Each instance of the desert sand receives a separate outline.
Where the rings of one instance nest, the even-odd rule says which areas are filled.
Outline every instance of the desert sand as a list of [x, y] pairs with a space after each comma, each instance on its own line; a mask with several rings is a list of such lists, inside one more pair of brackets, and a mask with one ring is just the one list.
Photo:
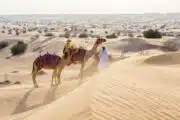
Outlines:
[[[35, 41], [28, 40], [33, 34], [27, 35], [25, 36], [13, 37], [5, 36], [0, 39], [6, 38], [13, 43], [14, 39], [25, 39], [26, 37], [29, 46], [27, 52], [20, 56], [6, 58], [9, 54], [9, 47], [4, 49], [0, 53], [0, 79], [2, 82], [5, 78], [12, 82], [8, 85], [1, 85], [0, 90], [0, 119], [3, 120], [179, 120], [180, 118], [180, 78], [179, 74], [180, 54], [179, 52], [173, 52], [169, 53], [162, 51], [157, 47], [145, 48], [144, 55], [139, 55], [139, 49], [149, 41], [147, 40], [136, 38], [130, 38], [128, 37], [109, 40], [104, 45], [108, 48], [108, 53], [112, 55], [114, 59], [103, 71], [96, 72], [96, 63], [95, 66], [93, 58], [89, 60], [86, 66], [86, 76], [82, 84], [79, 86], [78, 74], [80, 70], [80, 65], [73, 65], [69, 67], [66, 67], [62, 74], [62, 84], [56, 87], [51, 87], [50, 84], [52, 71], [45, 70], [44, 73], [37, 76], [37, 81], [41, 88], [35, 89], [33, 88], [33, 84], [31, 79], [32, 61], [39, 55], [40, 50], [44, 51], [41, 54], [48, 52], [62, 55], [62, 50], [66, 39], [57, 37], [48, 38], [41, 36]], [[90, 50], [94, 42], [94, 39], [90, 40], [86, 45], [84, 39], [72, 38], [73, 44], [82, 45]], [[21, 81], [21, 85], [13, 85], [17, 81]], [[125, 54], [121, 56], [122, 49], [124, 50]], [[154, 44], [160, 44], [157, 40]]]

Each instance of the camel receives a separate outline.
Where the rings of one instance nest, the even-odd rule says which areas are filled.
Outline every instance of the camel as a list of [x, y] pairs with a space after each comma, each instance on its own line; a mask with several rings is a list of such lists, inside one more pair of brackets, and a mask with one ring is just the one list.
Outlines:
[[71, 64], [81, 64], [80, 75], [80, 81], [81, 81], [83, 80], [84, 70], [85, 65], [90, 57], [91, 57], [97, 53], [97, 49], [99, 46], [100, 45], [105, 42], [106, 42], [106, 40], [101, 38], [97, 39], [95, 43], [91, 49], [89, 50], [87, 50], [81, 47], [79, 48], [70, 47], [69, 49], [76, 51], [72, 53], [74, 54], [71, 55]]
[[66, 53], [61, 57], [57, 55], [53, 54], [51, 54], [47, 53], [42, 56], [41, 55], [35, 59], [33, 63], [32, 76], [33, 83], [35, 88], [38, 88], [37, 81], [36, 83], [36, 78], [37, 72], [38, 72], [42, 69], [48, 69], [53, 70], [51, 85], [52, 87], [54, 84], [53, 83], [55, 80], [55, 86], [56, 84], [57, 85], [61, 83], [60, 79], [61, 73], [65, 66], [68, 65], [66, 66], [70, 65], [71, 59], [71, 54], [72, 54], [70, 50], [68, 51], [66, 52], [68, 53]]

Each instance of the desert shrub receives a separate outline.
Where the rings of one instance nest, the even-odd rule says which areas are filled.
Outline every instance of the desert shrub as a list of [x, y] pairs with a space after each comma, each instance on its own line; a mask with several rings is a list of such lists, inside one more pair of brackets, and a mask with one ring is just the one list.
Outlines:
[[105, 34], [108, 34], [107, 30], [106, 32], [105, 30]]
[[54, 28], [49, 29], [53, 31], [56, 29]]
[[31, 39], [32, 40], [37, 40], [39, 37], [38, 33], [37, 35], [32, 36]]
[[64, 28], [64, 32], [67, 32], [69, 30], [66, 28]]
[[87, 32], [89, 30], [85, 29], [84, 28], [84, 32]]
[[64, 35], [65, 38], [69, 38], [70, 36], [69, 32], [66, 32]]
[[118, 30], [116, 34], [119, 36], [120, 36], [121, 32], [119, 31]]
[[18, 29], [15, 31], [17, 36], [19, 35], [19, 30]]
[[177, 34], [176, 37], [180, 37], [180, 34]]
[[138, 35], [137, 37], [142, 37], [142, 35]]
[[51, 37], [55, 35], [52, 33], [46, 33], [45, 36], [47, 37]]
[[8, 32], [8, 34], [12, 34], [12, 29], [9, 29]]
[[8, 42], [3, 41], [1, 42], [0, 43], [0, 49], [2, 49], [8, 46]]
[[133, 33], [129, 33], [128, 36], [132, 38], [133, 37], [134, 37]]
[[40, 30], [37, 31], [38, 33], [42, 33], [42, 31]]
[[59, 34], [59, 37], [63, 37], [68, 38], [70, 37], [70, 33], [68, 32], [63, 33], [65, 34]]
[[118, 38], [117, 37], [114, 32], [113, 34], [109, 35], [106, 36], [107, 40], [108, 39]]
[[38, 28], [39, 27], [36, 27], [32, 28], [32, 31], [36, 31]]
[[12, 55], [16, 55], [21, 54], [25, 52], [27, 48], [27, 44], [22, 41], [18, 41], [16, 44], [11, 47], [11, 51]]
[[32, 32], [32, 29], [30, 28], [28, 28], [28, 32]]
[[48, 32], [48, 28], [45, 28], [44, 31], [45, 33]]
[[147, 38], [162, 38], [162, 37], [161, 33], [157, 30], [154, 30], [150, 29], [148, 30], [143, 32], [144, 37]]
[[91, 30], [90, 33], [93, 34], [95, 32]]
[[1, 33], [5, 33], [4, 29], [2, 32], [1, 30]]
[[26, 28], [23, 28], [22, 33], [26, 34], [25, 33], [27, 32]]
[[89, 35], [85, 33], [81, 33], [79, 36], [79, 38], [87, 38], [88, 36]]

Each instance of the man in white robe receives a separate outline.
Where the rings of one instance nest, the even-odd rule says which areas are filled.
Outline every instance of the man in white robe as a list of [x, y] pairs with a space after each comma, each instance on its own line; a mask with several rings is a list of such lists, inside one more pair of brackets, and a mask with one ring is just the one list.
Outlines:
[[108, 62], [109, 59], [108, 56], [105, 46], [104, 48], [103, 46], [98, 55], [100, 60], [99, 61], [98, 68], [100, 72], [105, 66]]

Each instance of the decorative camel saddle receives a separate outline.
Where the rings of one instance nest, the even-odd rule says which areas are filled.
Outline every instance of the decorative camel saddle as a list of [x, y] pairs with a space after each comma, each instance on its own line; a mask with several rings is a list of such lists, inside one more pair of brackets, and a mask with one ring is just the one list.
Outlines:
[[80, 63], [78, 62], [83, 61], [85, 55], [87, 51], [87, 49], [86, 51], [83, 47], [77, 48], [72, 48], [74, 47], [70, 48], [71, 49], [74, 51], [72, 57], [71, 56], [71, 61], [75, 64]]
[[41, 55], [35, 60], [35, 64], [36, 63], [38, 67], [36, 67], [40, 69], [43, 68], [45, 66], [46, 66], [50, 67], [48, 68], [51, 69], [55, 68], [61, 59], [62, 58], [58, 56], [58, 55], [46, 53], [47, 54]]

